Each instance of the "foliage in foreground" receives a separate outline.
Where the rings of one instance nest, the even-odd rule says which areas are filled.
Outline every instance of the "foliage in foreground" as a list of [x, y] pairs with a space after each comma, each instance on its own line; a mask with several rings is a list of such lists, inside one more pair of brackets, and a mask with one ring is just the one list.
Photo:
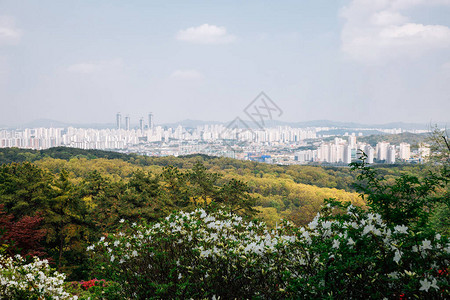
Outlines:
[[0, 299], [78, 299], [72, 296], [64, 290], [64, 281], [66, 276], [51, 269], [47, 260], [41, 260], [35, 256], [32, 262], [27, 263], [19, 254], [13, 258], [0, 255]]
[[368, 298], [391, 298], [403, 295], [408, 298], [445, 298], [450, 296], [448, 269], [450, 249], [449, 239], [436, 234], [413, 232], [405, 225], [390, 225], [385, 223], [378, 214], [368, 213], [348, 204], [344, 205], [329, 199], [328, 203], [307, 227], [296, 227], [287, 222], [270, 231], [263, 223], [248, 222], [236, 215], [221, 211], [209, 214], [200, 209], [190, 213], [181, 212], [171, 215], [159, 223], [133, 225], [125, 230], [103, 238], [88, 248], [92, 253], [94, 261], [104, 272], [104, 276], [121, 284], [117, 298], [203, 298], [217, 296], [227, 299], [234, 298], [256, 298], [265, 299], [288, 298]]
[[198, 206], [209, 210], [218, 204], [225, 205], [229, 210], [245, 214], [254, 214], [255, 198], [249, 193], [247, 183], [233, 179], [223, 179], [216, 173], [210, 173], [200, 164], [195, 165], [193, 169], [183, 172], [173, 167], [168, 167], [156, 174], [136, 170], [126, 181], [115, 182], [97, 172], [87, 173], [86, 178], [72, 179], [67, 171], [61, 170], [57, 176], [31, 163], [0, 165], [0, 253], [7, 253], [10, 257], [16, 254], [27, 255], [36, 255], [56, 263], [58, 271], [66, 273], [70, 280], [79, 280], [87, 278], [92, 268], [87, 263], [85, 248], [104, 233], [114, 231], [116, 222], [122, 218], [132, 221], [143, 219], [149, 222], [165, 217], [174, 210], [191, 210]]
[[[429, 229], [431, 224], [429, 219], [433, 216], [432, 212], [439, 206], [446, 206], [447, 212], [450, 205], [450, 192], [449, 188], [450, 178], [450, 165], [446, 164], [429, 171], [425, 176], [420, 177], [408, 174], [402, 174], [392, 182], [387, 179], [365, 163], [366, 154], [362, 153], [363, 162], [355, 162], [350, 164], [353, 170], [357, 170], [361, 172], [357, 177], [358, 181], [356, 187], [361, 196], [366, 202], [370, 211], [379, 213], [386, 222], [394, 224], [407, 224], [417, 230], [424, 230]], [[433, 228], [449, 232], [449, 228]]]

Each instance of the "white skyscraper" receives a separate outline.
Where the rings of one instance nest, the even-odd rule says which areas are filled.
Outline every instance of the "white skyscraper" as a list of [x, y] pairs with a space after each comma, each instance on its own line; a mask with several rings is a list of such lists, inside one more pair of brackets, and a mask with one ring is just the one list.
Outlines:
[[350, 145], [351, 149], [355, 149], [356, 147], [356, 137], [354, 133], [352, 135], [348, 137], [348, 144]]
[[388, 147], [387, 154], [386, 163], [392, 164], [395, 163], [395, 156], [396, 152], [395, 147], [394, 145]]
[[153, 114], [151, 111], [148, 115], [148, 127], [149, 129], [153, 129], [154, 124], [153, 121]]
[[144, 120], [142, 117], [139, 121], [139, 127], [142, 132], [144, 129]]
[[125, 118], [125, 128], [128, 132], [130, 129], [130, 118], [131, 117], [127, 116]]
[[117, 129], [121, 129], [122, 125], [121, 124], [122, 119], [121, 121], [121, 114], [119, 111], [116, 116], [116, 127]]
[[366, 145], [364, 149], [364, 151], [367, 156], [366, 163], [372, 164], [374, 160], [374, 148], [372, 146], [368, 145]]
[[409, 160], [410, 158], [411, 153], [410, 150], [410, 144], [406, 143], [400, 143], [399, 152], [399, 156], [400, 160], [405, 161]]
[[350, 144], [344, 146], [343, 161], [346, 164], [350, 164], [351, 162], [351, 158], [352, 148]]
[[388, 153], [388, 149], [390, 145], [389, 143], [385, 142], [380, 142], [376, 145], [377, 159], [377, 160], [381, 161], [382, 160], [386, 160], [387, 158]]
[[330, 162], [330, 147], [328, 143], [325, 143], [320, 146], [318, 150], [318, 159], [319, 161]]

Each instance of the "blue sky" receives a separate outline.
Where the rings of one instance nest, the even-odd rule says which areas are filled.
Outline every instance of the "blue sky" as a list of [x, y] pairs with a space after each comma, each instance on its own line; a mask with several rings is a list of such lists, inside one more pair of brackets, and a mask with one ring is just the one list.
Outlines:
[[284, 112], [280, 119], [286, 121], [303, 121], [323, 119], [369, 123], [382, 123], [395, 121], [416, 122], [448, 122], [450, 107], [450, 0], [248, 1], [28, 1], [0, 0], [0, 124], [14, 125], [42, 118], [79, 123], [114, 122], [115, 113], [129, 114], [134, 121], [152, 111], [157, 123], [191, 119], [227, 121], [243, 115], [242, 111], [260, 91], [265, 91]]

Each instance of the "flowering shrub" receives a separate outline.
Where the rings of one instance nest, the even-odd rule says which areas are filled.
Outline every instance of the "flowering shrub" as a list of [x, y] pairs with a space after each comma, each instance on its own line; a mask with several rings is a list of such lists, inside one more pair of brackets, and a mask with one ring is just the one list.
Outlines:
[[115, 291], [120, 287], [114, 282], [107, 282], [105, 279], [99, 280], [95, 278], [87, 281], [80, 281], [66, 282], [65, 285], [66, 291], [73, 295], [75, 295], [80, 299], [117, 299], [116, 295], [119, 294]]
[[95, 286], [105, 286], [106, 282], [104, 279], [100, 280], [99, 280], [95, 278], [88, 281], [82, 281], [81, 280], [80, 285], [83, 289], [87, 290], [92, 287]]
[[274, 255], [274, 253], [285, 252], [285, 246], [294, 241], [296, 237], [282, 235], [280, 230], [269, 231], [262, 222], [244, 222], [242, 217], [221, 211], [210, 214], [201, 209], [190, 213], [181, 212], [171, 215], [159, 223], [152, 225], [140, 225], [132, 224], [128, 231], [102, 238], [98, 243], [88, 247], [88, 250], [101, 254], [105, 274], [114, 274], [110, 279], [122, 283], [123, 293], [121, 297], [132, 295], [139, 298], [160, 298], [187, 297], [200, 298], [211, 297], [215, 295], [225, 298], [247, 298], [259, 295], [268, 297], [279, 293], [280, 289], [278, 279], [284, 266], [280, 263], [276, 264], [278, 258], [286, 258], [282, 254]]
[[[408, 298], [445, 298], [449, 296], [449, 275], [442, 273], [448, 266], [450, 259], [450, 248], [449, 239], [436, 234], [413, 232], [405, 225], [390, 225], [385, 223], [378, 214], [369, 213], [351, 205], [328, 200], [326, 205], [307, 228], [293, 228], [298, 239], [294, 249], [302, 249], [302, 256], [290, 266], [289, 271], [285, 273], [284, 280], [288, 281], [289, 291], [307, 297], [318, 297], [323, 294], [333, 298], [363, 298], [369, 295], [374, 298], [390, 298], [402, 296]], [[335, 214], [338, 209], [341, 213]]]
[[412, 232], [404, 225], [389, 226], [378, 215], [330, 200], [307, 228], [298, 228], [286, 222], [271, 231], [262, 222], [246, 221], [238, 216], [220, 211], [208, 214], [200, 209], [190, 213], [181, 212], [171, 215], [159, 223], [134, 225], [124, 231], [103, 238], [97, 243], [87, 248], [94, 253], [93, 257], [101, 260], [105, 274], [112, 274], [109, 278], [121, 284], [122, 292], [116, 297], [151, 298], [209, 298], [217, 295], [223, 298], [260, 298], [264, 299], [283, 298], [361, 298], [369, 296], [376, 298], [410, 297], [429, 298], [444, 298], [449, 296], [449, 277], [446, 271], [449, 261], [450, 244], [447, 237]]
[[47, 232], [40, 228], [43, 218], [39, 215], [33, 216], [22, 216], [19, 220], [14, 220], [14, 216], [11, 214], [6, 214], [4, 211], [4, 205], [0, 204], [0, 245], [4, 247], [6, 252], [9, 256], [13, 256], [15, 254], [20, 254], [23, 256], [41, 256], [45, 255], [41, 242]]
[[65, 275], [57, 272], [53, 272], [49, 265], [47, 260], [41, 260], [37, 257], [30, 263], [26, 263], [24, 259], [18, 254], [13, 258], [0, 255], [0, 298], [6, 297], [8, 299], [78, 299], [64, 291], [63, 287]]

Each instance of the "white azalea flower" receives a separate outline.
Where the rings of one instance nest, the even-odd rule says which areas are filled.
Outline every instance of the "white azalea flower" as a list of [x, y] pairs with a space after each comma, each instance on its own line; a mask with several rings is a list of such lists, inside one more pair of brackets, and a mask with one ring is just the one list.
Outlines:
[[401, 233], [406, 234], [407, 232], [408, 227], [404, 225], [398, 225], [394, 227], [394, 233]]
[[430, 250], [432, 249], [431, 245], [431, 241], [430, 241], [426, 239], [427, 240], [422, 241], [422, 247], [421, 245], [422, 250], [428, 250], [426, 249]]
[[402, 251], [401, 253], [398, 249], [395, 253], [393, 260], [397, 263], [399, 263], [400, 260], [402, 255]]
[[325, 229], [329, 229], [331, 227], [332, 223], [331, 221], [326, 221], [322, 223], [322, 227]]
[[315, 217], [312, 222], [310, 222], [308, 226], [309, 226], [309, 228], [313, 230], [316, 229], [316, 228], [318, 224], [318, 221]]
[[375, 229], [374, 225], [370, 224], [371, 225], [366, 225], [363, 230], [363, 233], [361, 234], [365, 235], [370, 232], [371, 232]]
[[420, 280], [420, 282], [421, 286], [419, 290], [423, 290], [427, 292], [429, 291], [427, 290], [429, 290], [431, 286], [431, 282], [426, 279], [422, 280]]
[[334, 248], [338, 249], [340, 245], [340, 241], [337, 239], [336, 238], [333, 242], [332, 248]]

